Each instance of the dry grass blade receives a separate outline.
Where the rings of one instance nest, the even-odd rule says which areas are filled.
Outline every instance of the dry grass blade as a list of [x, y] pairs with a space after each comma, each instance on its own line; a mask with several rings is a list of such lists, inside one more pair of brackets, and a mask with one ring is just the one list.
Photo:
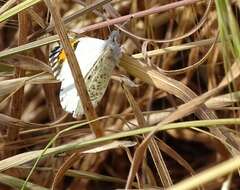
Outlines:
[[[93, 179], [99, 181], [105, 181], [118, 183], [123, 184], [125, 184], [126, 181], [118, 178], [114, 177], [107, 176], [96, 173], [89, 172], [76, 170], [70, 170], [72, 169], [68, 170], [67, 171], [65, 174], [66, 176], [70, 176], [76, 178], [81, 178], [83, 177]], [[134, 185], [136, 186], [135, 182]]]
[[[96, 173], [92, 172], [84, 171], [70, 169], [66, 171], [65, 176], [67, 176], [77, 178], [85, 178], [94, 180], [99, 181], [110, 182], [122, 184], [125, 184], [126, 181], [122, 179], [114, 177], [103, 175]], [[36, 170], [39, 171], [52, 171], [52, 168], [46, 167], [37, 167]], [[17, 168], [31, 169], [29, 168], [31, 167], [24, 166], [21, 167], [21, 166]], [[135, 182], [133, 185], [136, 186]]]
[[26, 44], [13, 48], [4, 50], [0, 52], [0, 58], [4, 58], [11, 55], [18, 53], [24, 52], [25, 51], [30, 50], [34, 48], [43, 46], [49, 44], [59, 41], [59, 39], [58, 35], [53, 35], [55, 36], [46, 37], [42, 39], [32, 42], [30, 42]]
[[10, 9], [6, 11], [0, 15], [0, 23], [4, 21], [18, 13], [36, 4], [40, 2], [42, 0], [26, 0], [22, 2]]
[[58, 188], [58, 186], [60, 182], [63, 178], [68, 169], [71, 168], [74, 163], [79, 159], [80, 155], [80, 153], [78, 152], [71, 154], [64, 163], [58, 170], [54, 177], [53, 183], [52, 184], [52, 188], [50, 189], [55, 190], [59, 189]]
[[85, 151], [78, 153], [80, 152], [77, 152], [71, 155], [64, 163], [57, 172], [54, 178], [53, 184], [52, 186], [52, 190], [58, 189], [58, 186], [57, 186], [64, 176], [67, 171], [79, 158], [82, 154], [97, 153], [103, 151], [109, 150], [121, 147], [125, 148], [133, 146], [137, 145], [136, 144], [136, 142], [126, 141], [113, 141], [113, 142], [102, 146]]
[[83, 151], [82, 153], [87, 154], [96, 153], [108, 150], [119, 148], [127, 148], [135, 146], [137, 143], [133, 141], [114, 141], [108, 144], [106, 144], [102, 146], [94, 148], [90, 150]]
[[48, 125], [31, 123], [25, 122], [19, 119], [14, 118], [0, 113], [0, 122], [2, 126], [8, 127], [25, 128], [36, 128], [40, 127], [39, 128], [44, 126], [46, 127], [50, 125]]
[[16, 3], [16, 0], [8, 0], [4, 5], [0, 7], [0, 14], [1, 14], [7, 10], [11, 7]]
[[22, 87], [26, 84], [36, 84], [51, 83], [55, 83], [59, 81], [54, 80], [53, 76], [51, 74], [41, 73], [36, 75], [35, 75], [31, 77], [23, 77], [15, 79], [6, 80], [2, 81], [0, 81], [0, 98], [4, 98], [3, 97], [13, 93], [17, 91], [18, 89]]
[[3, 64], [12, 66], [20, 68], [26, 70], [44, 71], [51, 73], [52, 71], [51, 67], [47, 65], [47, 64], [40, 60], [29, 56], [23, 55], [14, 55], [10, 57], [12, 58], [2, 59], [0, 63], [1, 64]]
[[[155, 139], [152, 139], [150, 143], [149, 148], [151, 154], [156, 168], [160, 179], [163, 185], [163, 187], [168, 187], [172, 185], [173, 184], [169, 173], [163, 158], [162, 159], [162, 155], [156, 142]], [[129, 103], [133, 109], [133, 111], [138, 122], [140, 128], [142, 128], [146, 126], [146, 122], [144, 117], [140, 109], [126, 85], [123, 82], [122, 86], [129, 102]], [[140, 153], [138, 157], [139, 161], [142, 161], [144, 157], [145, 151], [144, 151]], [[131, 177], [134, 178], [134, 176]]]
[[[76, 18], [77, 18], [87, 13], [88, 12], [90, 12], [97, 9], [98, 8], [99, 8], [108, 3], [112, 1], [113, 0], [100, 0], [98, 1], [97, 1], [88, 5], [84, 8], [70, 15], [65, 17], [62, 19], [64, 24], [66, 24], [70, 22]], [[45, 29], [45, 32], [49, 32], [53, 30], [54, 28], [54, 24], [53, 24], [49, 26]]]
[[40, 73], [36, 75], [34, 75], [30, 77], [23, 77], [27, 79], [26, 82], [26, 84], [42, 84], [55, 83], [59, 83], [59, 81], [54, 78], [52, 74], [47, 73], [43, 72], [44, 73]]
[[235, 61], [229, 70], [226, 74], [225, 76], [219, 84], [219, 87], [224, 87], [228, 85], [232, 82], [234, 81], [234, 79], [238, 78], [240, 74], [240, 69], [239, 62], [237, 59], [236, 62]]
[[37, 23], [39, 23], [37, 24], [43, 28], [46, 28], [46, 25], [44, 21], [40, 15], [35, 11], [31, 8], [30, 8], [28, 9], [27, 10], [28, 14], [31, 16], [32, 20], [33, 20]]
[[14, 92], [18, 89], [24, 85], [27, 79], [25, 78], [20, 78], [18, 79], [12, 79], [8, 80], [0, 81], [0, 97], [3, 97], [12, 93], [13, 92]]
[[181, 182], [167, 189], [168, 190], [182, 190], [182, 189], [186, 190], [190, 190], [198, 187], [199, 186], [204, 184], [212, 180], [223, 176], [227, 174], [237, 170], [240, 166], [240, 156], [236, 156], [228, 160], [209, 169], [200, 173]]
[[240, 101], [240, 92], [238, 91], [236, 92], [225, 94], [218, 96], [212, 98], [207, 101], [206, 104], [209, 108], [214, 109], [220, 109], [227, 106], [231, 106], [234, 103], [236, 103]]
[[[146, 52], [146, 56], [149, 57], [157, 56], [162, 55], [168, 53], [181, 51], [190, 49], [202, 46], [205, 46], [210, 45], [214, 43], [215, 38], [211, 38], [209, 39], [201, 40], [187, 43], [179, 45], [167, 47], [161, 49], [151, 50]], [[133, 58], [138, 59], [142, 59], [144, 58], [144, 54], [142, 53], [139, 53], [132, 55]]]
[[175, 160], [188, 171], [191, 175], [195, 175], [195, 172], [189, 163], [179, 154], [173, 149], [169, 146], [162, 140], [161, 139], [157, 139], [158, 143], [160, 149], [166, 153], [167, 155], [171, 157]]

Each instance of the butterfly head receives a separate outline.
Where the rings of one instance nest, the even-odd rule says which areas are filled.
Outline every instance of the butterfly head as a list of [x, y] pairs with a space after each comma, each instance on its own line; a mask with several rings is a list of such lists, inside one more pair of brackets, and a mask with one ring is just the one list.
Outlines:
[[117, 30], [113, 31], [110, 35], [108, 39], [105, 47], [110, 47], [112, 51], [113, 55], [113, 58], [114, 56], [117, 60], [119, 58], [121, 54], [121, 50], [120, 46], [118, 42], [120, 36], [119, 31], [115, 31]]

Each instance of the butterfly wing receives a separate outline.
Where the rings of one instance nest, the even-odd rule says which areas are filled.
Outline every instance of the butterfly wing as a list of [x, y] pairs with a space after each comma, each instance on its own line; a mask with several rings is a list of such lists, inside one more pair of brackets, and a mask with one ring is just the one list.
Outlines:
[[[107, 87], [112, 71], [117, 63], [119, 59], [120, 53], [120, 48], [116, 40], [116, 32], [113, 32], [110, 36], [108, 40], [102, 40], [94, 38], [84, 37], [77, 40], [72, 43], [72, 44], [75, 49], [75, 53], [79, 64], [81, 69], [82, 74], [84, 78], [90, 98], [95, 107], [101, 99]], [[60, 99], [61, 105], [64, 110], [73, 114], [73, 117], [77, 117], [84, 114], [82, 103], [78, 95], [71, 72], [70, 68], [68, 64], [63, 50], [59, 48], [55, 48], [50, 55], [50, 60], [53, 70], [55, 77], [62, 82], [61, 87], [60, 95]]]
[[[72, 113], [77, 109], [79, 98], [74, 82], [73, 75], [72, 77], [71, 71], [64, 53], [61, 48], [57, 47], [51, 52], [50, 57], [50, 62], [53, 69], [54, 75], [57, 79], [61, 81], [60, 100], [62, 108], [66, 111]], [[83, 37], [72, 43], [73, 47], [75, 46], [75, 52], [78, 62], [80, 66], [83, 77], [88, 73], [96, 62], [96, 61], [101, 54], [105, 46], [106, 41], [98, 39], [86, 37]], [[80, 112], [79, 115], [83, 115], [83, 111]]]

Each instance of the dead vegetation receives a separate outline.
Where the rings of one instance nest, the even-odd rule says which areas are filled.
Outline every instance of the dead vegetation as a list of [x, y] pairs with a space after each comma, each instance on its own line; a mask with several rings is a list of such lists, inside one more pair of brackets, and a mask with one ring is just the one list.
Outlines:
[[[183, 0], [179, 1], [141, 0], [106, 0], [92, 1], [29, 0], [21, 1], [9, 0], [1, 2], [0, 11], [0, 118], [1, 134], [0, 189], [31, 189], [36, 190], [57, 189], [101, 189], [132, 188], [141, 189], [156, 188], [172, 190], [203, 189], [207, 190], [222, 189], [239, 189], [240, 179], [237, 170], [240, 166], [239, 115], [239, 60], [240, 54], [239, 17], [239, 1], [233, 0]], [[94, 109], [87, 93], [85, 83], [67, 35], [78, 37], [85, 35], [105, 39], [114, 30], [119, 30], [123, 53], [118, 67], [114, 70], [113, 77], [100, 104]], [[85, 110], [85, 116], [77, 120], [62, 110], [58, 96], [60, 83], [54, 79], [48, 62], [51, 45], [59, 41], [67, 54], [68, 61]]]

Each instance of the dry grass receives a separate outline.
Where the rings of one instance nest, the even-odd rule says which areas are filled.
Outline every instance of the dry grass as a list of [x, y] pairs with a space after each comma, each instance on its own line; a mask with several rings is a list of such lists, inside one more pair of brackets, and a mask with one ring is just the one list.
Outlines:
[[[240, 179], [237, 170], [240, 166], [239, 115], [239, 101], [240, 97], [238, 89], [240, 45], [239, 26], [239, 1], [215, 0], [204, 1], [198, 0], [165, 1], [151, 0], [147, 1], [135, 0], [64, 1], [48, 0], [41, 2], [37, 0], [16, 1], [10, 0], [0, 5], [0, 118], [1, 134], [0, 189], [30, 189], [44, 190], [79, 189], [156, 188], [172, 190], [203, 189], [207, 190], [222, 189], [239, 189]], [[77, 61], [66, 34], [82, 37], [84, 35], [105, 39], [113, 29], [119, 30], [123, 53], [118, 67], [114, 70], [113, 77], [101, 102], [95, 110], [92, 106]], [[76, 85], [85, 109], [85, 116], [78, 120], [62, 110], [58, 96], [60, 83], [53, 78], [48, 60], [51, 45], [59, 40], [66, 52]]]

